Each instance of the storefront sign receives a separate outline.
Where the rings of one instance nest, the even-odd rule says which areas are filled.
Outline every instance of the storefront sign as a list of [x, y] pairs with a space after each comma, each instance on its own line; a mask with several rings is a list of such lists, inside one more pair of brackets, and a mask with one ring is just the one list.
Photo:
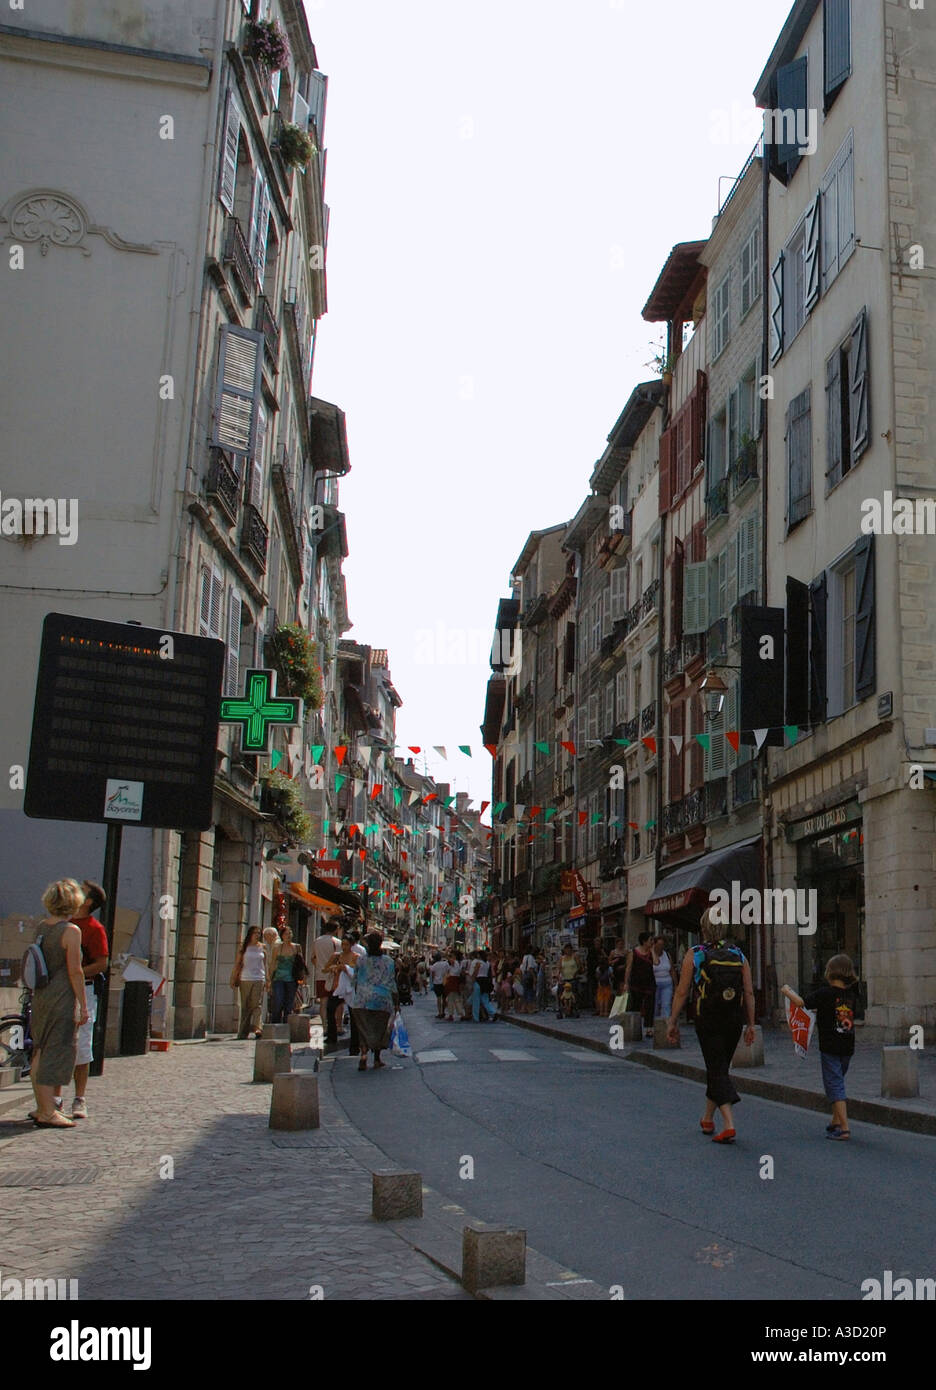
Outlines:
[[656, 883], [655, 866], [650, 862], [628, 871], [626, 880], [625, 901], [632, 908], [637, 908], [645, 905], [654, 892]]
[[788, 842], [792, 842], [818, 835], [825, 834], [838, 827], [862, 819], [862, 811], [859, 801], [853, 800], [787, 826], [786, 835]]

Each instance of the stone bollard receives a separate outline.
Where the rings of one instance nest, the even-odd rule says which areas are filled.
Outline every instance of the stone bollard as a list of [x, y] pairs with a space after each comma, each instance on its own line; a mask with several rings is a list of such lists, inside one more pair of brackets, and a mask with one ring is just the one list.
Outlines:
[[680, 1048], [682, 1043], [678, 1040], [674, 1043], [668, 1041], [667, 1036], [668, 1020], [663, 1018], [654, 1019], [653, 1032], [653, 1050], [664, 1049]]
[[318, 1075], [314, 1072], [306, 1071], [293, 1073], [278, 1073], [274, 1075], [269, 1120], [269, 1129], [290, 1131], [316, 1129], [320, 1126], [319, 1108]]
[[414, 1172], [374, 1172], [372, 1176], [372, 1215], [375, 1220], [383, 1221], [422, 1217], [423, 1213], [421, 1174]]
[[882, 1047], [882, 1070], [881, 1093], [882, 1097], [897, 1098], [910, 1098], [919, 1096], [919, 1059], [916, 1051], [907, 1046], [896, 1045]]
[[289, 1072], [291, 1068], [291, 1051], [289, 1043], [270, 1039], [261, 1039], [255, 1043], [254, 1068], [253, 1082], [272, 1083], [276, 1074]]
[[479, 1224], [463, 1228], [462, 1283], [469, 1292], [502, 1285], [525, 1285], [526, 1231], [483, 1227]]
[[264, 1024], [263, 1033], [263, 1037], [269, 1040], [280, 1042], [287, 1042], [291, 1041], [290, 1034], [290, 1025], [287, 1023]]
[[735, 1051], [731, 1064], [732, 1068], [752, 1068], [764, 1065], [764, 1050], [763, 1031], [761, 1025], [755, 1025], [754, 1029], [755, 1035], [752, 1045], [748, 1047], [744, 1044], [743, 1035]]
[[300, 1013], [288, 1015], [289, 1041], [292, 1043], [308, 1043], [311, 1039], [311, 1021], [308, 1015]]
[[643, 1026], [641, 1014], [636, 1012], [625, 1012], [617, 1015], [610, 1019], [611, 1026], [620, 1025], [622, 1030], [622, 1041], [631, 1042], [640, 1041], [643, 1036]]
[[0, 1089], [15, 1085], [20, 1080], [20, 1068], [14, 1067], [0, 1069]]

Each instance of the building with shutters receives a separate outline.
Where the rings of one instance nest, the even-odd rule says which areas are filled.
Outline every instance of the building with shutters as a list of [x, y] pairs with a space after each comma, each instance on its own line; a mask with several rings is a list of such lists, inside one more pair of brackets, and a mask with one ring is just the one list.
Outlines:
[[846, 950], [867, 986], [866, 1022], [884, 1028], [888, 1040], [905, 1042], [907, 1026], [936, 1018], [932, 791], [911, 786], [910, 766], [934, 769], [926, 731], [933, 721], [932, 667], [936, 625], [932, 602], [934, 537], [926, 534], [875, 534], [862, 529], [863, 504], [886, 497], [932, 498], [934, 488], [930, 410], [936, 364], [936, 292], [919, 250], [932, 242], [936, 213], [931, 191], [933, 102], [930, 75], [936, 65], [936, 28], [928, 12], [873, 0], [797, 0], [754, 89], [758, 106], [789, 108], [817, 133], [812, 151], [784, 128], [765, 149], [771, 397], [766, 403], [768, 603], [787, 613], [786, 707], [768, 721], [796, 726], [796, 735], [770, 747], [767, 811], [775, 883], [818, 892], [818, 930], [813, 936], [776, 928], [777, 978], [809, 983], [832, 954]]

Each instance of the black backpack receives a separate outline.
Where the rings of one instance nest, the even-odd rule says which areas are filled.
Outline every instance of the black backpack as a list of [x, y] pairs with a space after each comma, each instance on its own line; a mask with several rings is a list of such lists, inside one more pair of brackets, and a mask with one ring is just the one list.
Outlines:
[[698, 1016], [707, 1020], [736, 1021], [742, 1011], [744, 995], [743, 986], [744, 957], [739, 948], [722, 942], [701, 946], [702, 957], [696, 956], [696, 1009]]

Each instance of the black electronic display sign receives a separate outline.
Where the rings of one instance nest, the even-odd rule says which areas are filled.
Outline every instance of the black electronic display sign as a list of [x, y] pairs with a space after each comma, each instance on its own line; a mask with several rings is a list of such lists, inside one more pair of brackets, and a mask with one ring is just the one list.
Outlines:
[[48, 614], [44, 620], [24, 806], [30, 817], [204, 831], [211, 826], [221, 694], [226, 648], [220, 640], [62, 614]]

